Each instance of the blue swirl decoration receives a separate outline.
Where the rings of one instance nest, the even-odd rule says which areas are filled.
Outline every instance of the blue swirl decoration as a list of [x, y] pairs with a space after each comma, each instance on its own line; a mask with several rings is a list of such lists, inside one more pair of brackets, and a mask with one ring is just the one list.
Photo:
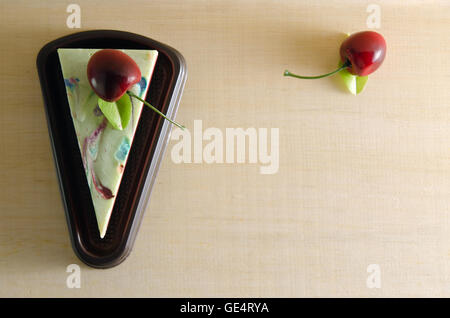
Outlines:
[[138, 84], [140, 88], [140, 92], [139, 95], [141, 96], [144, 92], [147, 86], [147, 82], [145, 78], [143, 77], [141, 77], [141, 79], [139, 83]]

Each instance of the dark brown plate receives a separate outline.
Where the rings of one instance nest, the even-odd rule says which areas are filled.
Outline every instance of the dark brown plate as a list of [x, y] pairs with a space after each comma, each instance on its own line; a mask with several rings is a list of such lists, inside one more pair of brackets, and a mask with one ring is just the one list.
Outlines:
[[109, 30], [95, 30], [72, 34], [58, 39], [49, 43], [42, 48], [37, 57], [37, 65], [45, 107], [50, 138], [71, 240], [74, 251], [83, 262], [96, 268], [108, 268], [119, 264], [129, 255], [146, 208], [163, 153], [167, 145], [171, 124], [148, 108], [144, 107], [131, 149], [105, 238], [101, 239], [89, 190], [71, 117], [59, 59], [57, 53], [57, 48], [103, 48], [126, 49], [157, 49], [159, 53], [146, 100], [171, 118], [175, 117], [186, 79], [186, 68], [184, 59], [180, 53], [168, 46], [143, 36], [126, 32]]

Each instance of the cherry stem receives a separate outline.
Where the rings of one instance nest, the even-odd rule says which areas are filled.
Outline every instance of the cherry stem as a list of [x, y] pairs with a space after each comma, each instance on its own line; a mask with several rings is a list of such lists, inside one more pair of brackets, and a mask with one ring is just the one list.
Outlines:
[[158, 114], [173, 124], [182, 129], [186, 128], [182, 125], [177, 123], [178, 122], [173, 121], [170, 119], [156, 108], [147, 102], [143, 99], [133, 93], [129, 91], [127, 91], [127, 94], [131, 97], [133, 97], [137, 99], [142, 102], [149, 107]]
[[350, 61], [347, 60], [344, 64], [337, 69], [329, 73], [317, 76], [305, 76], [297, 75], [292, 73], [285, 69], [284, 76], [288, 76], [303, 79], [317, 79], [327, 77], [339, 72], [348, 67], [352, 65], [351, 64]]

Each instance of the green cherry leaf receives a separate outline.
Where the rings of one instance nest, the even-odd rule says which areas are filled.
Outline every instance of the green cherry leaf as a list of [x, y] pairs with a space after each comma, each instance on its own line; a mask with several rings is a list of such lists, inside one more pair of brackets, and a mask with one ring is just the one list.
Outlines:
[[108, 102], [100, 98], [98, 98], [98, 104], [100, 109], [109, 122], [113, 127], [114, 129], [123, 130], [121, 118], [116, 102]]
[[128, 94], [124, 94], [120, 99], [116, 101], [117, 108], [120, 115], [121, 121], [121, 126], [124, 130], [125, 129], [129, 123], [131, 117], [132, 111], [132, 104], [130, 96]]
[[[368, 76], [363, 76], [363, 77], [351, 74], [347, 69], [345, 69], [339, 72], [339, 73], [345, 85], [350, 92], [354, 95], [356, 95], [360, 93], [364, 88], [368, 80]], [[342, 66], [342, 62], [339, 62], [339, 66]]]
[[368, 80], [368, 76], [357, 76], [356, 79], [356, 93], [358, 94], [362, 92]]

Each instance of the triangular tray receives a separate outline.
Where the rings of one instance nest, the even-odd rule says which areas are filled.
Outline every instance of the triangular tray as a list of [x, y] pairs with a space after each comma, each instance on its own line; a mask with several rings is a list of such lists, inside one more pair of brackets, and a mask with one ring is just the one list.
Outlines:
[[147, 205], [159, 166], [170, 136], [171, 124], [148, 108], [144, 107], [132, 146], [119, 190], [106, 235], [100, 240], [95, 214], [86, 179], [67, 100], [65, 88], [57, 52], [57, 48], [106, 48], [129, 49], [154, 49], [159, 51], [158, 58], [150, 85], [146, 100], [171, 118], [175, 117], [187, 75], [185, 61], [181, 54], [171, 47], [143, 36], [127, 32], [108, 30], [95, 30], [72, 34], [58, 39], [49, 43], [42, 48], [37, 57], [37, 65], [45, 107], [50, 138], [71, 240], [74, 251], [83, 262], [93, 267], [106, 268], [118, 265], [129, 255]]

